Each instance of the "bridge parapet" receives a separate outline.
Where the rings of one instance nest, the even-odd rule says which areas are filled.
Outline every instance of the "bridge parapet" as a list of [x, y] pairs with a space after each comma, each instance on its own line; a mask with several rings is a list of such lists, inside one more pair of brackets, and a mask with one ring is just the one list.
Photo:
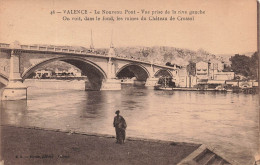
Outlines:
[[[39, 51], [56, 52], [61, 53], [78, 54], [90, 54], [101, 55], [101, 54], [97, 52], [92, 52], [89, 48], [88, 50], [78, 49], [64, 48], [61, 46], [57, 46], [49, 45], [51, 46], [37, 45], [19, 45], [19, 47], [14, 48], [17, 49], [26, 50]], [[11, 46], [11, 44], [1, 43], [0, 44], [0, 48], [3, 49], [14, 49]]]

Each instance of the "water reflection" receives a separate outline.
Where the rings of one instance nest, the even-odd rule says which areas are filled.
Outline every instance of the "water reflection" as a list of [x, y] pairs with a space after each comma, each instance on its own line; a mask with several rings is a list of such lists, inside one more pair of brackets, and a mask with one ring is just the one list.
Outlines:
[[[148, 90], [144, 87], [124, 86], [121, 91], [84, 91], [84, 82], [55, 82], [55, 88], [51, 82], [25, 82], [29, 84], [27, 101], [15, 102], [1, 102], [1, 119], [2, 123], [23, 126], [33, 126], [66, 130], [75, 130], [84, 132], [108, 134], [114, 135], [114, 129], [112, 125], [115, 110], [119, 109], [126, 120], [128, 125], [127, 132], [128, 136], [187, 142], [203, 143], [212, 147], [217, 151], [224, 153], [226, 157], [237, 161], [241, 164], [249, 164], [252, 157], [257, 150], [257, 142], [259, 137], [258, 130], [258, 95], [249, 95], [229, 93], [176, 91], [160, 91]], [[59, 90], [55, 89], [58, 85], [63, 87]]]

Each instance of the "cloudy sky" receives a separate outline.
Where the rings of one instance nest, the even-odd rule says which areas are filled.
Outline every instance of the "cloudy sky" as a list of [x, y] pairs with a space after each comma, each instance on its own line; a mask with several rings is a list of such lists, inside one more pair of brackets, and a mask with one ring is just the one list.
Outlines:
[[[112, 30], [113, 32], [113, 40], [115, 47], [128, 46], [170, 46], [197, 50], [201, 48], [215, 54], [230, 54], [256, 51], [257, 47], [257, 15], [256, 0], [123, 0], [50, 0], [0, 0], [0, 42], [10, 43], [16, 40], [23, 44], [42, 44], [65, 45], [73, 45], [89, 47], [90, 43], [90, 34], [92, 28], [93, 34], [94, 47], [109, 47], [111, 38]], [[140, 12], [143, 9], [152, 11], [161, 10], [177, 11], [204, 10], [205, 14], [195, 16], [195, 21], [113, 21], [63, 21], [62, 16], [74, 17], [81, 16], [83, 19], [85, 16], [94, 17], [93, 13], [86, 15], [68, 15], [62, 13], [50, 14], [52, 10], [63, 12], [63, 10], [86, 10], [94, 12], [94, 10], [122, 11], [127, 10], [135, 10]], [[141, 13], [130, 15], [122, 14], [122, 16], [140, 17]], [[160, 14], [159, 17], [165, 17], [165, 14]], [[177, 17], [177, 14], [171, 16]], [[188, 14], [182, 16], [191, 16]], [[151, 13], [146, 16], [151, 16]]]

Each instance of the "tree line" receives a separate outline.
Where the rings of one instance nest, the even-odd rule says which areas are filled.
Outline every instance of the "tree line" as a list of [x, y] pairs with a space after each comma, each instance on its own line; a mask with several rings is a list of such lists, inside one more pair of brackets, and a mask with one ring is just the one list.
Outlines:
[[243, 55], [237, 54], [236, 54], [229, 59], [231, 62], [231, 66], [229, 67], [225, 67], [224, 71], [229, 71], [227, 70], [233, 71], [235, 72], [236, 78], [236, 79], [240, 79], [240, 75], [244, 76], [247, 79], [258, 79], [259, 74], [258, 71], [258, 54], [256, 51], [251, 57]]

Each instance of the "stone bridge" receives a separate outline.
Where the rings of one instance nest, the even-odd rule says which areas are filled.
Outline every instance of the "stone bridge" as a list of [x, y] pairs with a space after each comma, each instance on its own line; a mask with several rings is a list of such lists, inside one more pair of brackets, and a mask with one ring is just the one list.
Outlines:
[[10, 100], [27, 99], [27, 88], [22, 82], [31, 75], [34, 71], [47, 64], [56, 61], [63, 61], [72, 65], [73, 65], [81, 70], [83, 74], [87, 76], [89, 81], [86, 84], [86, 90], [120, 90], [121, 88], [120, 80], [118, 79], [118, 75], [123, 73], [122, 71], [127, 70], [135, 74], [137, 81], [144, 81], [146, 86], [154, 86], [160, 75], [167, 75], [173, 77], [177, 75], [179, 70], [176, 68], [165, 66], [145, 61], [123, 58], [116, 55], [113, 45], [111, 44], [109, 52], [106, 54], [99, 54], [93, 49], [86, 50], [80, 49], [72, 49], [53, 46], [29, 45], [22, 45], [16, 41], [15, 43], [9, 44], [0, 43], [0, 83], [6, 85], [2, 95], [2, 100]]

